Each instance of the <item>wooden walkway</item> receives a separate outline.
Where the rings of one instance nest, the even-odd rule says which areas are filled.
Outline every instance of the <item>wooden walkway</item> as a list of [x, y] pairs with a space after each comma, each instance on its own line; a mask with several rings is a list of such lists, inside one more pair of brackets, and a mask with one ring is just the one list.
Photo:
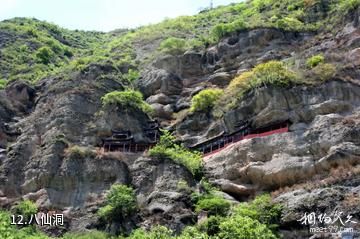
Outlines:
[[[242, 127], [236, 131], [230, 134], [223, 133], [213, 138], [209, 139], [205, 141], [189, 147], [188, 148], [192, 150], [196, 150], [203, 153], [204, 157], [214, 154], [237, 142], [247, 139], [269, 136], [270, 135], [284, 133], [289, 131], [289, 121], [285, 121], [277, 124], [266, 126], [261, 128], [253, 129], [246, 123], [247, 127]], [[138, 143], [134, 141], [129, 131], [125, 138], [122, 139], [113, 137], [103, 140], [103, 148], [105, 152], [109, 152], [116, 151], [127, 153], [140, 153], [148, 150], [155, 146], [158, 140], [157, 136], [154, 142], [150, 143]]]
[[127, 153], [139, 153], [144, 152], [150, 149], [156, 145], [157, 144], [151, 143], [147, 143], [149, 144], [143, 143], [136, 143], [126, 144], [116, 143], [108, 144], [110, 143], [105, 143], [103, 146], [105, 152], [111, 152], [115, 151]]
[[254, 133], [250, 134], [240, 137], [235, 137], [230, 139], [227, 143], [222, 145], [218, 145], [218, 147], [214, 147], [210, 152], [204, 153], [203, 152], [203, 157], [206, 157], [219, 152], [231, 145], [243, 140], [248, 139], [260, 137], [271, 136], [269, 135], [284, 133], [289, 132], [289, 130], [288, 126], [285, 127], [261, 133]]

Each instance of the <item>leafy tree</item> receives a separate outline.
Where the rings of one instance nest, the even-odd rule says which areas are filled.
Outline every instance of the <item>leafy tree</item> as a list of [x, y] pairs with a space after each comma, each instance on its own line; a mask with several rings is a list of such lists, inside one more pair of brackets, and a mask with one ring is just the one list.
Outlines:
[[136, 209], [136, 199], [135, 194], [132, 188], [125, 185], [116, 184], [111, 187], [109, 192], [106, 197], [105, 206], [99, 209], [99, 216], [109, 221], [119, 219], [123, 219], [127, 217], [133, 213]]
[[219, 89], [205, 89], [200, 92], [193, 97], [191, 103], [192, 101], [191, 109], [190, 109], [192, 112], [197, 111], [209, 112], [213, 107], [218, 99], [223, 95], [223, 90]]

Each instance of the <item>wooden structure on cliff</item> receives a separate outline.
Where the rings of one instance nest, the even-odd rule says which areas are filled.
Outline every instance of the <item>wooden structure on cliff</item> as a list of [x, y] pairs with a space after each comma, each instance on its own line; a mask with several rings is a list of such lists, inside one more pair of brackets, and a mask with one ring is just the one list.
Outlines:
[[[253, 129], [249, 120], [244, 120], [237, 123], [233, 132], [229, 133], [224, 132], [214, 137], [202, 142], [196, 144], [189, 147], [190, 149], [200, 151], [205, 155], [217, 152], [231, 144], [246, 139], [268, 136], [274, 134], [288, 132], [290, 123], [288, 120], [282, 122], [274, 123]], [[146, 127], [143, 127], [144, 134], [148, 140], [145, 142], [136, 142], [131, 132], [129, 131], [122, 131], [112, 130], [112, 136], [102, 140], [104, 150], [108, 152], [117, 151], [131, 153], [143, 152], [156, 145], [160, 137], [160, 132], [159, 123], [156, 121], [148, 121]]]
[[276, 123], [258, 128], [252, 128], [250, 122], [246, 120], [247, 121], [241, 121], [236, 124], [236, 129], [234, 132], [228, 133], [223, 132], [220, 134], [212, 138], [202, 142], [196, 144], [189, 147], [191, 149], [199, 151], [206, 155], [208, 154], [214, 153], [224, 148], [230, 144], [246, 139], [258, 137], [262, 137], [280, 133], [288, 132], [288, 128], [290, 123], [288, 120], [283, 122]]
[[147, 123], [147, 127], [144, 127], [143, 129], [145, 133], [146, 137], [150, 139], [152, 143], [157, 143], [160, 137], [160, 131], [159, 124], [157, 120], [152, 120], [154, 121], [148, 121]]
[[129, 131], [122, 131], [112, 130], [112, 136], [104, 139], [102, 139], [103, 143], [103, 148], [104, 146], [105, 151], [124, 151], [124, 152], [129, 149], [130, 146], [133, 142], [133, 137], [131, 132]]
[[148, 121], [147, 126], [143, 128], [143, 131], [148, 140], [147, 142], [137, 142], [135, 141], [131, 131], [127, 130], [127, 131], [112, 130], [112, 136], [107, 138], [102, 139], [102, 144], [104, 151], [108, 152], [115, 151], [132, 153], [143, 152], [147, 150], [156, 145], [160, 137], [159, 123], [155, 120], [156, 121]]

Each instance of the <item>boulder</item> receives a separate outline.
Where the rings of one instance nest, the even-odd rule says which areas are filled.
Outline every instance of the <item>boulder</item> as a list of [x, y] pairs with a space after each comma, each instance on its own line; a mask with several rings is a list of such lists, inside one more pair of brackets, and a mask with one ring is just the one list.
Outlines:
[[154, 69], [152, 70], [148, 70], [143, 73], [143, 78], [137, 83], [142, 93], [144, 94], [145, 98], [149, 97], [156, 94], [162, 93], [168, 96], [175, 95], [179, 95], [182, 90], [182, 80], [177, 74], [169, 72], [163, 69]]
[[6, 88], [6, 93], [7, 97], [12, 103], [15, 108], [20, 112], [24, 113], [28, 113], [33, 105], [36, 94], [36, 93], [35, 89], [28, 84], [24, 82], [19, 81], [15, 81], [15, 82], [9, 84]]
[[154, 159], [143, 157], [139, 157], [130, 167], [133, 181], [132, 182], [137, 191], [137, 197], [140, 208], [146, 208], [144, 222], [141, 224], [145, 226], [157, 222], [167, 226], [176, 232], [180, 232], [183, 228], [196, 220], [196, 215], [192, 212], [189, 191], [180, 189], [177, 183], [181, 180], [187, 183], [189, 189], [195, 186], [195, 182], [190, 172], [182, 166], [176, 164], [170, 160], [166, 159]]
[[210, 76], [208, 80], [210, 82], [215, 85], [220, 87], [224, 87], [228, 85], [232, 79], [230, 75], [229, 74], [224, 72], [219, 72], [221, 73], [216, 73]]

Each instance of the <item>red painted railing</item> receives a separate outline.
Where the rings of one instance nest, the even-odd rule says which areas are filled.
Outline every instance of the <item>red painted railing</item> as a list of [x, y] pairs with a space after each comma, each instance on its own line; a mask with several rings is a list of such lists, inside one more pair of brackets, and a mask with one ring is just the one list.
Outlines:
[[[289, 131], [289, 127], [288, 123], [283, 123], [277, 126], [269, 127], [265, 129], [252, 132], [249, 134], [243, 133], [237, 133], [233, 135], [225, 135], [217, 139], [220, 143], [214, 143], [210, 140], [204, 143], [208, 145], [207, 147], [203, 146], [200, 150], [196, 148], [192, 147], [192, 149], [202, 151], [204, 157], [214, 154], [237, 142], [248, 139], [259, 137], [263, 137], [275, 134], [284, 133]], [[133, 143], [124, 144], [120, 143], [105, 143], [103, 146], [105, 152], [117, 151], [127, 153], [140, 153], [149, 150], [157, 144], [151, 143], [141, 143], [143, 144]], [[260, 132], [265, 130], [269, 130], [265, 132]]]
[[282, 128], [271, 130], [266, 132], [258, 133], [254, 133], [243, 136], [234, 136], [229, 140], [221, 147], [221, 145], [220, 145], [215, 149], [210, 152], [206, 153], [203, 155], [204, 157], [217, 153], [221, 151], [227, 147], [235, 143], [246, 139], [250, 139], [252, 138], [269, 136], [275, 134], [284, 133], [289, 131], [289, 129], [288, 124], [287, 126]]

